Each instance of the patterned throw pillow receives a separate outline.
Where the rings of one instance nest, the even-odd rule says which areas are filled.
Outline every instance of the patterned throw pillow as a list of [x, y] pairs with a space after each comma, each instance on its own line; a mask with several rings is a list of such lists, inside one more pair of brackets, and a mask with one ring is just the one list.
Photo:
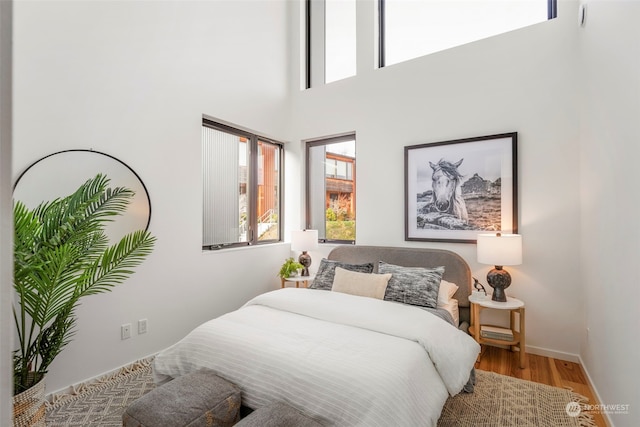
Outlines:
[[385, 295], [385, 300], [432, 308], [436, 308], [437, 305], [440, 283], [445, 270], [444, 267], [429, 268], [415, 267], [406, 267], [390, 264], [380, 261], [378, 268], [379, 274], [392, 273], [392, 276], [388, 283]]
[[373, 263], [359, 264], [350, 264], [326, 259], [322, 259], [316, 275], [309, 288], [313, 289], [330, 290], [332, 289], [336, 267], [340, 267], [346, 270], [364, 273], [372, 273], [374, 268]]

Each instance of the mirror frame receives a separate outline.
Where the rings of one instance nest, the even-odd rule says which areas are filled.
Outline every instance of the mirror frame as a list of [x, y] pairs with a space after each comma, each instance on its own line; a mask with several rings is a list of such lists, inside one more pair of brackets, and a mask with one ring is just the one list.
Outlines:
[[69, 149], [67, 150], [63, 150], [49, 154], [30, 164], [17, 178], [13, 186], [12, 192], [14, 193], [20, 181], [23, 177], [26, 174], [33, 168], [41, 162], [56, 155], [72, 152], [83, 152], [105, 156], [119, 163], [127, 168], [135, 177], [137, 179], [144, 190], [149, 208], [148, 218], [144, 229], [147, 231], [151, 222], [152, 208], [150, 197], [146, 186], [140, 176], [131, 167], [121, 160], [111, 155], [90, 149]]

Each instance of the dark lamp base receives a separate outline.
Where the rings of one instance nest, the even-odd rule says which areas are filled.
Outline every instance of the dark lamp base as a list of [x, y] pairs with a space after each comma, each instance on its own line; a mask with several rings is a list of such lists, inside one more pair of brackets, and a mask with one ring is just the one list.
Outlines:
[[496, 267], [488, 272], [487, 277], [487, 281], [490, 286], [494, 289], [492, 297], [492, 301], [502, 302], [506, 302], [507, 298], [504, 290], [511, 285], [511, 277], [509, 273], [500, 266], [494, 266]]
[[309, 266], [311, 265], [312, 261], [310, 255], [306, 252], [308, 251], [303, 251], [301, 255], [299, 256], [298, 261], [299, 263], [303, 265], [303, 270], [302, 268], [301, 276], [309, 276]]

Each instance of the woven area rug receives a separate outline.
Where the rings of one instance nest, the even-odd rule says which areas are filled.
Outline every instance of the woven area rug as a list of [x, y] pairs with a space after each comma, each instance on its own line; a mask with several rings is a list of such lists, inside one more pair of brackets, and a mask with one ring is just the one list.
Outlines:
[[559, 388], [484, 371], [476, 370], [477, 381], [474, 393], [457, 395], [448, 399], [438, 422], [438, 426], [474, 427], [483, 426], [534, 426], [567, 427], [571, 426], [588, 427], [595, 426], [591, 415], [579, 411], [572, 416], [568, 415], [567, 406], [571, 409], [587, 403], [588, 399], [567, 389]]
[[46, 423], [47, 427], [81, 427], [122, 427], [122, 415], [129, 404], [153, 389], [155, 385], [152, 379], [150, 360], [142, 360], [111, 375], [102, 378], [89, 384], [80, 386], [67, 393], [51, 396], [47, 405]]
[[[476, 370], [477, 384], [473, 394], [460, 394], [447, 400], [437, 426], [443, 427], [448, 426], [464, 427], [491, 426], [579, 427], [595, 425], [588, 414], [582, 413], [574, 417], [569, 416], [566, 409], [571, 402], [579, 404], [586, 403], [586, 398], [568, 390], [513, 378], [489, 372]], [[129, 404], [154, 388], [149, 361], [139, 362], [134, 368], [125, 369], [112, 376], [75, 390], [70, 394], [54, 396], [47, 409], [47, 427], [75, 426], [92, 427], [111, 427], [122, 426], [122, 413]]]

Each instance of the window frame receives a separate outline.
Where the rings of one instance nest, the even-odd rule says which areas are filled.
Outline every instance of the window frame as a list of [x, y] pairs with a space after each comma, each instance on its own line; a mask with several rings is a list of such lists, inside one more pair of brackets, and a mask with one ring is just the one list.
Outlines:
[[[312, 229], [311, 220], [311, 194], [309, 174], [310, 168], [310, 149], [314, 147], [330, 145], [336, 143], [344, 142], [353, 140], [355, 144], [356, 138], [356, 133], [354, 132], [330, 137], [316, 138], [304, 141], [305, 145], [305, 229]], [[327, 239], [325, 235], [325, 238], [319, 238], [318, 243], [341, 244], [356, 244], [356, 240], [345, 240]], [[357, 166], [355, 166], [356, 172], [352, 171], [352, 179], [356, 182], [354, 194], [355, 192], [357, 195], [357, 183], [356, 179], [357, 171]], [[356, 225], [357, 223], [357, 209], [356, 211]], [[357, 160], [357, 155], [353, 157]], [[325, 180], [326, 178], [326, 169], [325, 171]], [[326, 193], [324, 197], [326, 198]]]
[[547, 13], [548, 20], [550, 20], [556, 18], [557, 18], [557, 0], [547, 0], [548, 15]]
[[[219, 243], [208, 245], [201, 244], [204, 251], [278, 243], [283, 241], [284, 217], [283, 203], [284, 185], [284, 143], [241, 128], [219, 122], [203, 116], [202, 126], [248, 139], [247, 148], [249, 152], [247, 163], [248, 187], [247, 192], [250, 197], [247, 197], [248, 227], [249, 238], [243, 242]], [[279, 192], [278, 203], [278, 239], [259, 240], [256, 231], [258, 227], [258, 220], [257, 216], [258, 206], [258, 142], [270, 143], [278, 148], [278, 162], [279, 166], [278, 183]], [[204, 215], [204, 206], [201, 214]], [[201, 234], [205, 233], [203, 229]]]
[[[385, 38], [386, 34], [385, 9], [386, 9], [385, 4], [386, 0], [378, 0], [378, 67], [383, 69], [386, 65], [386, 57]], [[548, 21], [557, 17], [557, 0], [547, 0], [547, 7], [548, 11], [547, 13]]]
[[305, 67], [306, 65], [305, 74], [305, 82], [304, 89], [311, 89], [312, 77], [312, 71], [311, 44], [312, 32], [311, 9], [311, 0], [305, 0]]

